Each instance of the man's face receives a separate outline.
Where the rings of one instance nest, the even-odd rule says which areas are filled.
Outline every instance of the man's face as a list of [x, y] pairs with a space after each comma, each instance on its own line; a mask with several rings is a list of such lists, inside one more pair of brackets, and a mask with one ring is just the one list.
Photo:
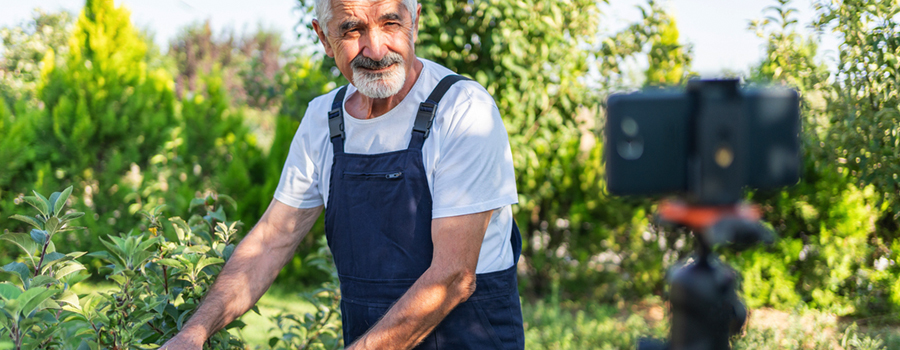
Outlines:
[[[418, 27], [412, 20], [412, 16], [400, 0], [345, 0], [332, 0], [332, 17], [329, 23], [321, 23], [314, 21], [313, 25], [329, 56], [334, 58], [339, 69], [362, 94], [372, 98], [386, 98], [394, 95], [405, 85], [415, 58], [414, 43]], [[320, 26], [328, 25], [327, 36]]]

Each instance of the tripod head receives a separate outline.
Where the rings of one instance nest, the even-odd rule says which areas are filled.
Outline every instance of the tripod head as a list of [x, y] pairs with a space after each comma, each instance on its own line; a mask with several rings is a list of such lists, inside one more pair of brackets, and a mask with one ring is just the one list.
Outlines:
[[663, 201], [659, 206], [659, 216], [663, 221], [691, 228], [697, 240], [695, 256], [681, 262], [669, 271], [667, 281], [671, 306], [671, 326], [669, 343], [652, 340], [642, 339], [638, 346], [639, 350], [671, 349], [676, 350], [711, 350], [730, 349], [730, 338], [740, 332], [746, 320], [747, 310], [736, 294], [737, 272], [719, 260], [712, 249], [722, 246], [729, 246], [739, 249], [745, 249], [759, 242], [771, 243], [774, 235], [759, 222], [760, 214], [758, 207], [743, 203], [728, 205], [710, 206], [692, 205], [677, 201]]

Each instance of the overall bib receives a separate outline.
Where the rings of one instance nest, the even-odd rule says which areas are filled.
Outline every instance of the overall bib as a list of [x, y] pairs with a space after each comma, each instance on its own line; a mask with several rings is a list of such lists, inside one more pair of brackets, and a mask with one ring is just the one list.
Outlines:
[[[431, 265], [433, 248], [431, 237], [432, 201], [423, 161], [422, 146], [429, 133], [438, 102], [450, 86], [464, 77], [452, 74], [441, 81], [426, 101], [420, 104], [410, 144], [406, 150], [370, 155], [344, 153], [343, 104], [346, 85], [338, 92], [329, 115], [330, 138], [334, 151], [328, 202], [325, 213], [326, 236], [334, 258], [340, 280], [344, 343], [348, 346], [373, 326]], [[524, 334], [515, 264], [506, 270], [476, 275], [476, 290], [470, 298], [456, 307], [416, 349], [524, 349]], [[516, 262], [521, 252], [521, 236], [514, 222], [510, 240]]]

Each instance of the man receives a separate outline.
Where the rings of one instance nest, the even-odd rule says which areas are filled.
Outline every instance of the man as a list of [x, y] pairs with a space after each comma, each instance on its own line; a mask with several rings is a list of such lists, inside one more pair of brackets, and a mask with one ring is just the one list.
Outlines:
[[275, 197], [263, 217], [238, 246], [198, 310], [177, 336], [164, 345], [169, 349], [199, 349], [205, 339], [248, 310], [262, 296], [325, 207], [326, 233], [341, 280], [344, 340], [349, 349], [524, 349], [524, 335], [514, 267], [522, 244], [509, 207], [517, 201], [510, 147], [497, 107], [485, 89], [473, 81], [461, 80], [443, 66], [415, 57], [414, 48], [421, 8], [414, 0], [317, 0], [314, 28], [328, 54], [351, 84], [312, 100], [293, 141]]

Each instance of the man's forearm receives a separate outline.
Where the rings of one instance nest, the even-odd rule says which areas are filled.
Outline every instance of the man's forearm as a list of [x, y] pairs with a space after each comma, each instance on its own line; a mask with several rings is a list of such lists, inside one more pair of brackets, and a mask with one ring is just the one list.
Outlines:
[[410, 349], [425, 339], [433, 330], [455, 307], [469, 298], [475, 290], [476, 278], [475, 272], [482, 241], [491, 215], [491, 211], [480, 213], [432, 220], [432, 238], [434, 245], [434, 254], [431, 265], [413, 285], [389, 310], [386, 315], [348, 349]]
[[348, 349], [410, 349], [425, 339], [440, 322], [459, 304], [466, 300], [474, 292], [475, 284], [475, 271], [460, 271], [453, 273], [447, 273], [432, 266], [415, 283], [390, 309], [386, 315], [371, 329]]
[[260, 221], [240, 243], [216, 279], [212, 287], [195, 313], [184, 326], [180, 335], [189, 339], [203, 341], [216, 332], [248, 311], [267, 290], [283, 266], [291, 259], [298, 244], [315, 222], [321, 211], [321, 207], [303, 210], [302, 218], [284, 217], [285, 213], [273, 209], [274, 203]]

